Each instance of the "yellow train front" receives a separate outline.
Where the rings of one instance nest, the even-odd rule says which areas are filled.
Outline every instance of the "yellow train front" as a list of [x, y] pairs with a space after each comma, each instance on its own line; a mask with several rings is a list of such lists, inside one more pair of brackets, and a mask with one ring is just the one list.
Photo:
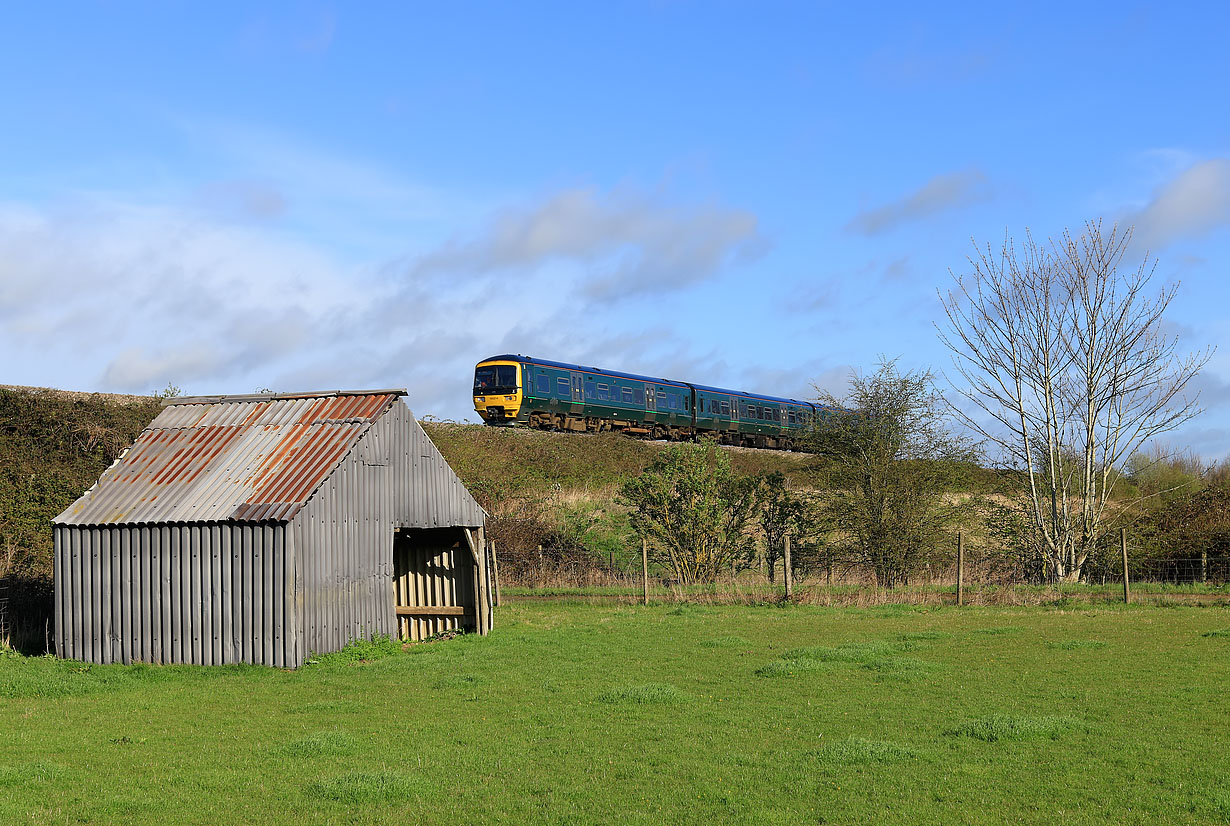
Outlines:
[[521, 369], [519, 362], [511, 360], [507, 357], [496, 357], [479, 363], [475, 368], [474, 387], [473, 392], [475, 409], [485, 423], [495, 425], [517, 423], [522, 404]]
[[527, 425], [537, 429], [588, 432], [620, 431], [635, 436], [658, 439], [686, 439], [710, 432], [725, 444], [773, 448], [794, 448], [807, 425], [826, 408], [812, 403], [585, 366], [508, 354], [488, 358], [476, 364], [473, 391], [475, 409], [487, 425]]

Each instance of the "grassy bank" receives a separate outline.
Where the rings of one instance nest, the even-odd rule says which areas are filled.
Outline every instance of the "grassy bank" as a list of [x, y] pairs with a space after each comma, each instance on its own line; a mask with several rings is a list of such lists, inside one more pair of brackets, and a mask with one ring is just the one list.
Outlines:
[[330, 656], [295, 673], [253, 668], [90, 667], [43, 658], [0, 657], [0, 822], [11, 823], [696, 823], [1226, 823], [1230, 818], [1223, 690], [1230, 673], [1230, 611], [1223, 608], [933, 608], [903, 605], [870, 607], [522, 604], [501, 608], [492, 636]]
[[[668, 443], [644, 441], [614, 433], [596, 434], [551, 433], [518, 428], [435, 422], [423, 421], [425, 430], [460, 477], [480, 498], [497, 499], [509, 496], [528, 495], [548, 496], [560, 490], [610, 495], [626, 477], [638, 475]], [[779, 451], [728, 448], [735, 471], [747, 474], [782, 472], [798, 486], [807, 487], [815, 484], [819, 472], [812, 457], [805, 454]]]

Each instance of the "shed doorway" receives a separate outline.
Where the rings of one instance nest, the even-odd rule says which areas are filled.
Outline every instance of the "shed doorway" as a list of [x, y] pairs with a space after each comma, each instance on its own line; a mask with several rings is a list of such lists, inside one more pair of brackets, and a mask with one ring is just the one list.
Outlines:
[[394, 601], [399, 639], [422, 640], [447, 631], [458, 630], [474, 631], [477, 627], [475, 606], [477, 567], [461, 528], [417, 529], [401, 529], [395, 530], [393, 548], [393, 579]]

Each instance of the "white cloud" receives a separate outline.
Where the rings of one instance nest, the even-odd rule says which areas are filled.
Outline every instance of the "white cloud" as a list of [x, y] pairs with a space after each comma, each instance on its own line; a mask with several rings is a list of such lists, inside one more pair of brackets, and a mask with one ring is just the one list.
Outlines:
[[1230, 224], [1230, 158], [1214, 158], [1193, 164], [1157, 189], [1150, 202], [1138, 211], [1128, 216], [1126, 222], [1136, 227], [1136, 243], [1155, 249], [1184, 237], [1198, 237]]
[[847, 226], [846, 230], [865, 235], [875, 235], [893, 229], [902, 224], [931, 217], [937, 213], [988, 200], [994, 195], [983, 172], [975, 168], [951, 173], [936, 175], [920, 188], [900, 200], [857, 213]]
[[[624, 253], [634, 259], [624, 291], [665, 291], [714, 274], [755, 237], [755, 220], [734, 210], [663, 206], [637, 196], [606, 197], [592, 193], [563, 193], [504, 215], [467, 246], [445, 244], [426, 254], [352, 264], [350, 255], [336, 255], [331, 240], [306, 238], [276, 222], [252, 222], [225, 210], [90, 195], [48, 210], [0, 203], [0, 356], [8, 382], [123, 392], [152, 392], [173, 383], [190, 393], [249, 392], [263, 386], [283, 390], [406, 385], [416, 411], [456, 417], [468, 416], [470, 371], [477, 359], [510, 349], [594, 361], [658, 373], [678, 367], [682, 376], [696, 363], [687, 344], [640, 313], [613, 317], [604, 311], [587, 330], [584, 349], [567, 332], [579, 308], [593, 305], [594, 274]], [[677, 265], [686, 270], [649, 285], [635, 276]], [[506, 264], [517, 277], [500, 277]]]
[[554, 193], [538, 203], [500, 213], [473, 238], [447, 244], [417, 259], [408, 270], [411, 278], [450, 276], [472, 277], [538, 268], [560, 260], [580, 265], [584, 272], [583, 294], [597, 300], [668, 291], [706, 280], [730, 263], [758, 254], [764, 248], [754, 213], [717, 206], [679, 206], [664, 204], [630, 192], [603, 194], [590, 189], [575, 189]]

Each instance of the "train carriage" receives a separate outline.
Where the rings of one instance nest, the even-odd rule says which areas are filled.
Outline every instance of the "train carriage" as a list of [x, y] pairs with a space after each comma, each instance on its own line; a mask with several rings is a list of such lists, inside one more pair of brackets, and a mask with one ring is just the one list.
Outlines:
[[489, 425], [521, 425], [540, 429], [585, 432], [619, 431], [646, 438], [683, 439], [713, 432], [722, 443], [757, 447], [792, 448], [800, 433], [823, 408], [812, 403], [585, 366], [508, 354], [488, 358], [476, 364], [473, 394], [476, 413]]

